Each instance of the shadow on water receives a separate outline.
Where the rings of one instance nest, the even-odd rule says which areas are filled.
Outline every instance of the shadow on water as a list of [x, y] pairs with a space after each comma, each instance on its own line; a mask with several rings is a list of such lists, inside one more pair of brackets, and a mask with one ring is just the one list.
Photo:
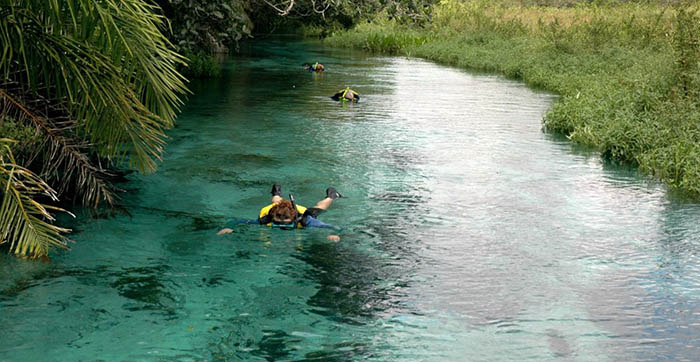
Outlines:
[[[658, 350], [663, 350], [663, 355], [675, 360], [694, 360], [700, 350], [696, 342], [696, 337], [688, 326], [700, 327], [700, 301], [692, 294], [700, 288], [700, 280], [694, 277], [698, 270], [697, 259], [700, 254], [700, 240], [697, 236], [700, 231], [697, 221], [700, 220], [700, 211], [695, 207], [679, 204], [667, 204], [661, 215], [661, 236], [653, 247], [659, 250], [655, 262], [656, 266], [649, 274], [640, 276], [638, 282], [649, 293], [636, 302], [638, 306], [649, 310], [650, 323], [645, 323], [644, 333], [650, 341], [658, 344]], [[643, 352], [638, 355], [643, 359]], [[670, 340], [665, 342], [662, 337]]]
[[107, 266], [100, 266], [89, 269], [83, 268], [67, 268], [51, 266], [32, 275], [14, 280], [12, 284], [0, 291], [0, 301], [6, 302], [17, 298], [35, 287], [41, 288], [54, 282], [63, 281], [67, 278], [71, 278], [83, 285], [93, 287], [106, 287], [111, 289], [121, 296], [125, 298], [122, 308], [129, 311], [148, 311], [161, 313], [169, 318], [174, 318], [179, 307], [177, 299], [169, 290], [167, 279], [162, 276], [170, 269], [165, 264], [145, 267], [114, 269]]
[[311, 312], [324, 316], [332, 321], [352, 325], [364, 325], [373, 318], [378, 317], [393, 309], [403, 309], [400, 303], [402, 295], [401, 289], [407, 281], [402, 281], [401, 271], [386, 265], [385, 261], [380, 258], [361, 253], [349, 248], [340, 248], [333, 244], [314, 244], [304, 250], [303, 254], [296, 256], [313, 267], [306, 274], [306, 278], [314, 281], [319, 285], [317, 293], [310, 297], [307, 304], [313, 308]]
[[330, 361], [328, 362], [356, 360], [358, 358], [366, 359], [370, 357], [367, 353], [368, 347], [365, 343], [349, 342], [327, 345], [325, 350], [306, 353], [303, 358], [292, 358], [296, 349], [290, 346], [302, 342], [301, 338], [290, 335], [283, 331], [279, 330], [265, 330], [263, 339], [257, 345], [258, 348], [252, 351], [251, 354], [269, 361], [289, 360], [302, 361]]
[[191, 231], [212, 230], [218, 228], [226, 218], [223, 216], [216, 216], [176, 210], [170, 210], [152, 207], [138, 206], [130, 206], [130, 209], [139, 209], [149, 213], [158, 215], [165, 218], [172, 219], [177, 219], [187, 221], [182, 223], [179, 227], [184, 231]]
[[109, 286], [116, 289], [121, 296], [130, 299], [130, 302], [124, 304], [124, 308], [131, 311], [149, 310], [161, 312], [170, 317], [175, 317], [177, 308], [178, 308], [176, 298], [170, 293], [165, 280], [160, 277], [170, 268], [163, 265], [149, 267], [127, 268], [117, 273], [111, 273], [110, 278], [115, 279]]
[[[199, 178], [213, 182], [224, 183], [243, 188], [251, 188], [269, 186], [268, 184], [259, 180], [251, 179], [247, 172], [241, 170], [269, 167], [278, 166], [283, 163], [267, 157], [262, 157], [255, 160], [241, 161], [232, 160], [230, 157], [221, 157], [220, 163], [200, 162], [193, 162], [189, 159], [185, 160], [181, 163], [174, 159], [168, 166], [163, 168], [160, 172], [171, 180], [187, 182], [194, 178]], [[221, 165], [236, 165], [236, 168], [222, 168]], [[239, 166], [246, 164], [254, 164], [250, 168]], [[224, 151], [218, 151], [215, 153], [221, 153]]]
[[[344, 342], [324, 345], [324, 349], [305, 353], [302, 358], [297, 355], [299, 349], [294, 346], [303, 343], [303, 338], [292, 335], [282, 330], [262, 330], [263, 336], [258, 340], [247, 339], [243, 340], [239, 337], [243, 332], [234, 330], [226, 337], [216, 343], [210, 343], [210, 358], [217, 361], [248, 360], [253, 356], [266, 361], [284, 361], [288, 360], [301, 361], [322, 361], [337, 362], [371, 358], [373, 356], [371, 346], [365, 343], [357, 342]], [[250, 322], [239, 319], [230, 320], [233, 329], [240, 329], [251, 328]]]
[[80, 279], [86, 278], [94, 274], [104, 273], [107, 267], [100, 267], [91, 271], [87, 271], [82, 269], [64, 269], [51, 266], [46, 266], [46, 269], [41, 270], [33, 274], [14, 280], [11, 284], [0, 291], [0, 298], [9, 300], [17, 297], [26, 291], [32, 288], [43, 284], [52, 280], [64, 277], [72, 277]]
[[354, 342], [348, 342], [344, 343], [340, 343], [327, 346], [327, 350], [310, 352], [306, 354], [304, 358], [299, 361], [318, 361], [341, 362], [362, 359], [368, 359], [374, 357], [373, 348], [372, 346], [367, 344]]
[[293, 350], [290, 345], [301, 342], [301, 338], [292, 336], [281, 330], [263, 330], [263, 337], [257, 344], [257, 348], [251, 351], [251, 355], [263, 358], [269, 361], [274, 361], [282, 359], [289, 359]]
[[[343, 328], [363, 328], [376, 319], [390, 312], [405, 309], [401, 304], [403, 284], [394, 281], [399, 277], [396, 269], [384, 266], [381, 257], [368, 255], [351, 247], [346, 247], [333, 243], [312, 241], [311, 243], [300, 248], [292, 257], [312, 267], [298, 276], [298, 266], [288, 265], [279, 272], [298, 280], [311, 281], [318, 285], [316, 292], [306, 300], [306, 310], [310, 313], [327, 319], [335, 327], [328, 333], [332, 334]], [[242, 315], [228, 319], [231, 330], [226, 336], [210, 343], [211, 359], [218, 360], [248, 359], [252, 356], [269, 361], [287, 360], [304, 361], [344, 361], [371, 358], [376, 351], [370, 340], [360, 332], [353, 341], [346, 341], [323, 343], [314, 350], [303, 353], [303, 357], [299, 357], [300, 347], [306, 342], [305, 337], [292, 332], [292, 329], [262, 329], [259, 338], [250, 332], [258, 330], [258, 326], [252, 325], [249, 317]], [[277, 310], [268, 318], [282, 318], [287, 313], [282, 310]], [[322, 321], [312, 322], [311, 327]], [[301, 305], [289, 308], [305, 308]], [[320, 331], [314, 333], [325, 333]]]
[[[336, 324], [340, 323], [351, 328], [361, 328], [372, 325], [379, 319], [395, 315], [422, 315], [410, 302], [407, 290], [415, 281], [414, 273], [422, 262], [417, 251], [422, 244], [412, 233], [412, 229], [421, 224], [424, 199], [414, 187], [403, 186], [395, 191], [383, 192], [372, 197], [381, 207], [359, 219], [341, 244], [325, 243], [314, 243], [303, 249], [296, 257], [312, 267], [306, 271], [305, 279], [314, 281], [318, 286], [317, 292], [307, 300], [311, 312], [324, 317]], [[370, 336], [367, 342], [358, 337], [355, 341], [325, 345], [323, 349], [307, 353], [304, 360], [344, 361], [376, 357], [384, 347], [378, 347]], [[372, 244], [376, 254], [354, 247], [349, 241], [355, 239]], [[403, 159], [402, 164], [407, 165], [412, 163]]]

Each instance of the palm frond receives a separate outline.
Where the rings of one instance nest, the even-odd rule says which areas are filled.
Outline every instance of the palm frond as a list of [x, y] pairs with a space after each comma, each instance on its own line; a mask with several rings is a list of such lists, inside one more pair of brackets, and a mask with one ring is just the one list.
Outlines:
[[185, 93], [184, 79], [174, 68], [185, 60], [172, 50], [172, 46], [159, 30], [165, 20], [155, 12], [155, 7], [139, 0], [67, 0], [62, 2], [28, 0], [22, 1], [10, 1], [10, 14], [0, 18], [0, 38], [3, 48], [0, 53], [6, 61], [0, 64], [0, 76], [21, 75], [21, 79], [11, 79], [32, 89], [51, 84], [53, 93], [48, 97], [54, 99], [66, 99], [68, 111], [91, 142], [107, 157], [120, 158], [129, 155], [130, 164], [144, 173], [153, 172], [161, 157], [166, 137], [164, 131], [171, 127], [181, 102], [179, 96]]
[[43, 180], [56, 180], [59, 196], [71, 185], [75, 185], [74, 189], [82, 198], [82, 205], [96, 207], [103, 199], [110, 205], [114, 204], [116, 190], [106, 179], [110, 174], [98, 164], [93, 164], [88, 156], [89, 144], [76, 138], [74, 132], [76, 122], [66, 116], [64, 112], [55, 105], [57, 101], [52, 102], [44, 99], [31, 98], [32, 94], [20, 95], [21, 89], [10, 84], [0, 85], [0, 118], [9, 117], [18, 121], [31, 124], [36, 130], [42, 134], [44, 141], [43, 146], [34, 152], [43, 154], [42, 170], [39, 175]]
[[13, 140], [0, 138], [0, 193], [2, 200], [0, 207], [0, 244], [10, 243], [9, 250], [17, 255], [32, 258], [46, 256], [51, 247], [67, 248], [67, 239], [63, 234], [71, 231], [48, 223], [55, 220], [49, 211], [65, 211], [65, 210], [38, 202], [36, 198], [42, 196], [57, 200], [55, 192], [42, 180], [34, 173], [16, 164], [9, 145]]
[[24, 125], [32, 125], [45, 140], [35, 157], [43, 163], [39, 176], [16, 162], [6, 139], [0, 146], [0, 243], [10, 243], [11, 250], [17, 254], [34, 257], [46, 254], [51, 246], [66, 247], [65, 229], [51, 225], [54, 220], [50, 212], [59, 210], [36, 201], [42, 198], [56, 199], [57, 194], [45, 181], [56, 181], [61, 192], [71, 181], [82, 195], [83, 204], [95, 207], [102, 199], [112, 204], [114, 190], [106, 180], [107, 172], [101, 167], [100, 160], [107, 160], [110, 166], [128, 158], [130, 165], [144, 173], [152, 172], [161, 158], [166, 138], [165, 131], [172, 127], [181, 102], [180, 97], [187, 92], [184, 79], [175, 69], [185, 61], [159, 30], [168, 26], [154, 4], [140, 0], [0, 0], [0, 124], [6, 115]]

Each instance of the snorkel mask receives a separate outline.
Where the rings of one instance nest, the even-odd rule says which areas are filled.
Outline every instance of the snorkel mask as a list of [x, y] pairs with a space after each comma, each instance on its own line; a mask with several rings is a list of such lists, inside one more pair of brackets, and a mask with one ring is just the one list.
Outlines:
[[296, 223], [291, 223], [285, 224], [275, 223], [274, 221], [269, 225], [274, 228], [279, 228], [283, 230], [291, 230], [296, 229]]

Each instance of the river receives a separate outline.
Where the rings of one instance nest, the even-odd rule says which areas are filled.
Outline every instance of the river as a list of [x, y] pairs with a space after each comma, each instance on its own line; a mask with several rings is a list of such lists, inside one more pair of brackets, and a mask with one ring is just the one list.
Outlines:
[[[255, 41], [226, 63], [223, 78], [196, 82], [170, 137], [164, 159], [154, 176], [129, 175], [129, 181], [120, 185], [126, 211], [97, 215], [78, 209], [70, 252], [53, 252], [51, 264], [27, 262], [5, 255], [0, 258], [0, 361], [373, 360], [377, 361], [612, 360], [695, 360], [700, 353], [700, 205], [639, 174], [636, 169], [603, 161], [598, 153], [541, 130], [541, 119], [557, 97], [495, 75], [473, 73], [412, 58], [371, 56], [363, 52], [323, 48], [318, 42], [279, 38]], [[302, 205], [313, 206], [331, 185], [344, 194], [319, 219], [342, 228], [339, 243], [328, 241], [325, 229], [287, 231], [252, 225], [239, 225], [231, 235], [215, 235], [229, 218], [256, 218], [260, 208], [269, 203], [271, 184], [278, 183]], [[335, 102], [328, 97], [348, 85], [362, 95], [358, 104]], [[319, 61], [327, 68], [322, 74], [304, 72], [300, 64]]]

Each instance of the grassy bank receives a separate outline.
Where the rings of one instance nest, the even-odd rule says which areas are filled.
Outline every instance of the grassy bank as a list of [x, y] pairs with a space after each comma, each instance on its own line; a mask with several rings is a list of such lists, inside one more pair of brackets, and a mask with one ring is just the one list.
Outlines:
[[697, 3], [673, 7], [657, 5], [624, 4], [600, 6], [596, 5], [579, 5], [571, 7], [551, 7], [523, 6], [516, 2], [509, 5], [494, 5], [485, 1], [462, 2], [447, 0], [434, 7], [432, 24], [424, 28], [398, 24], [381, 16], [372, 23], [362, 24], [349, 31], [335, 34], [325, 41], [330, 45], [363, 48], [369, 51], [418, 57], [461, 67], [500, 73], [562, 96], [542, 122], [546, 130], [565, 133], [571, 140], [599, 148], [605, 158], [637, 164], [644, 171], [672, 187], [700, 195], [700, 97], [699, 48], [700, 20]]

